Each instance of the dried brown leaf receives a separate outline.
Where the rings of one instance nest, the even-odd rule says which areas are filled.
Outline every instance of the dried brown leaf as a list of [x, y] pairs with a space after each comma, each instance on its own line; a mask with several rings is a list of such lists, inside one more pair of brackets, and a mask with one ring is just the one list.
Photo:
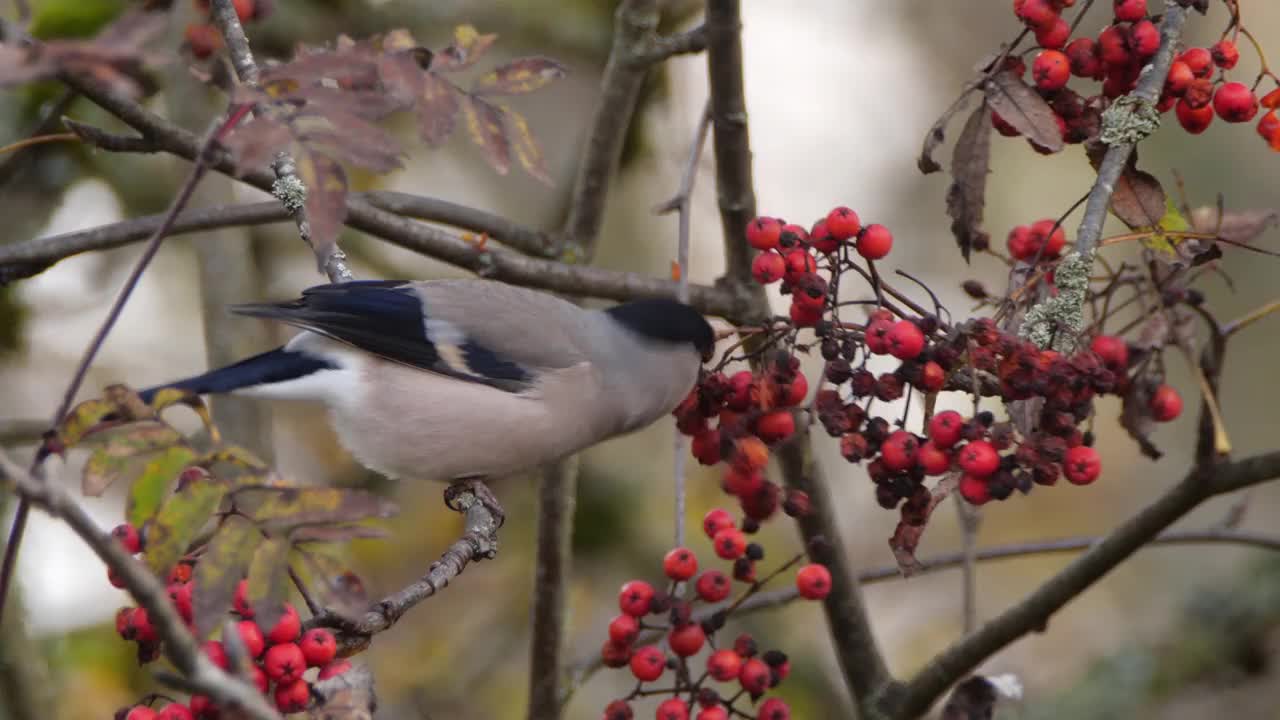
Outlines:
[[1150, 383], [1139, 377], [1131, 385], [1123, 400], [1123, 406], [1120, 423], [1138, 444], [1142, 454], [1157, 461], [1163, 454], [1149, 438], [1156, 425], [1150, 407]]
[[294, 139], [290, 127], [271, 114], [264, 113], [239, 126], [222, 143], [231, 153], [241, 174], [264, 167], [277, 152], [289, 152]]
[[324, 114], [300, 113], [290, 120], [290, 125], [297, 140], [312, 152], [332, 158], [378, 173], [386, 173], [402, 167], [401, 158], [403, 154], [399, 146], [388, 132], [354, 114], [332, 108]]
[[1280, 211], [1269, 209], [1227, 210], [1222, 213], [1220, 223], [1218, 208], [1209, 206], [1203, 206], [1192, 210], [1190, 220], [1192, 225], [1196, 231], [1210, 233], [1216, 232], [1218, 237], [1231, 242], [1247, 245], [1268, 229], [1280, 223]]
[[983, 102], [974, 111], [967, 120], [954, 149], [951, 168], [952, 182], [947, 195], [947, 211], [952, 220], [951, 229], [963, 257], [968, 263], [971, 250], [975, 243], [985, 245], [990, 237], [982, 228], [985, 204], [985, 192], [990, 163], [991, 131], [990, 109]]
[[958, 485], [959, 477], [957, 473], [950, 473], [939, 480], [932, 490], [929, 504], [924, 512], [925, 522], [918, 524], [910, 524], [904, 521], [899, 522], [889, 543], [895, 559], [904, 577], [909, 577], [923, 568], [915, 556], [915, 552], [927, 525], [927, 521], [940, 502], [953, 493]]
[[498, 174], [503, 175], [507, 174], [510, 168], [511, 144], [507, 136], [504, 120], [504, 115], [500, 109], [479, 98], [469, 95], [463, 95], [462, 104], [470, 136], [484, 151], [485, 158]]
[[1111, 201], [1111, 210], [1119, 219], [1132, 229], [1157, 227], [1166, 212], [1166, 198], [1164, 190], [1158, 180], [1150, 174], [1135, 167], [1128, 167], [1121, 175], [1116, 184]]
[[421, 91], [418, 97], [417, 110], [419, 136], [430, 145], [438, 145], [454, 131], [461, 106], [459, 98], [460, 92], [453, 84], [433, 72], [428, 72], [422, 75]]
[[535, 91], [566, 75], [566, 68], [552, 59], [534, 56], [515, 59], [483, 75], [473, 84], [472, 93], [480, 96], [493, 94], [504, 95], [524, 94]]
[[300, 177], [308, 189], [305, 204], [311, 229], [311, 243], [317, 257], [327, 258], [331, 253], [347, 216], [347, 183], [345, 173], [340, 165], [330, 157], [316, 152], [304, 151], [297, 154], [296, 158]]
[[432, 69], [448, 70], [448, 71], [465, 69], [475, 63], [492, 45], [497, 38], [497, 34], [480, 34], [472, 25], [461, 25], [454, 29], [454, 43], [434, 55], [431, 65]]
[[1018, 76], [1007, 70], [996, 74], [984, 86], [986, 99], [991, 108], [1029, 140], [1051, 152], [1058, 152], [1063, 149], [1064, 143], [1056, 116], [1046, 101]]

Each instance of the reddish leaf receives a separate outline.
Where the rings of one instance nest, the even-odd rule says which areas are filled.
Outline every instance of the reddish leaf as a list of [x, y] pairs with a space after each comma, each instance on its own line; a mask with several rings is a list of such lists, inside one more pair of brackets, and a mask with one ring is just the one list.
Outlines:
[[228, 517], [217, 529], [195, 567], [194, 620], [197, 638], [205, 638], [224, 621], [233, 602], [236, 586], [245, 577], [258, 545], [263, 541], [261, 533], [246, 519], [234, 515]]
[[450, 83], [433, 72], [427, 72], [421, 76], [421, 85], [417, 108], [419, 136], [429, 145], [438, 145], [454, 131], [460, 107], [459, 97], [460, 91]]
[[502, 111], [481, 99], [465, 94], [462, 99], [469, 132], [474, 142], [484, 150], [486, 159], [498, 174], [503, 175], [508, 173], [510, 166], [511, 145], [507, 137]]
[[237, 127], [223, 143], [231, 153], [241, 174], [264, 167], [278, 152], [286, 152], [290, 150], [293, 140], [292, 130], [278, 118], [272, 114], [264, 113]]
[[261, 74], [261, 84], [264, 89], [273, 89], [277, 92], [291, 92], [298, 87], [319, 84], [323, 81], [331, 81], [341, 88], [371, 88], [376, 86], [378, 81], [377, 67], [373, 57], [356, 48], [335, 50], [302, 50], [289, 62], [264, 68]]
[[1156, 227], [1164, 216], [1166, 208], [1166, 198], [1162, 186], [1155, 177], [1143, 171], [1130, 167], [1123, 172], [1116, 184], [1111, 203], [1111, 210], [1119, 219], [1132, 229]]
[[532, 133], [524, 116], [517, 112], [508, 108], [504, 108], [513, 150], [522, 167], [531, 175], [545, 184], [552, 185], [553, 181], [547, 172], [542, 151]]
[[988, 103], [1002, 118], [1030, 140], [1052, 152], [1060, 152], [1064, 146], [1060, 127], [1053, 111], [1045, 100], [1019, 77], [1008, 71], [1001, 71], [983, 86]]
[[113, 91], [131, 97], [139, 97], [150, 82], [143, 73], [145, 67], [159, 64], [163, 59], [161, 55], [148, 53], [145, 48], [167, 25], [167, 14], [131, 9], [107, 26], [94, 38], [87, 40], [52, 40], [29, 46], [0, 44], [0, 87], [51, 78], [62, 72], [92, 75], [97, 82], [110, 85]]
[[311, 151], [361, 167], [376, 173], [385, 173], [403, 166], [400, 160], [402, 152], [390, 134], [381, 128], [351, 113], [332, 108], [324, 114], [300, 113], [291, 119], [290, 124], [298, 141]]
[[311, 243], [317, 257], [329, 257], [347, 216], [347, 184], [345, 174], [341, 166], [330, 157], [314, 152], [299, 152], [296, 158], [299, 174], [305, 185], [307, 193], [305, 203], [311, 231]]
[[927, 525], [927, 521], [938, 504], [956, 489], [959, 477], [957, 473], [951, 473], [940, 479], [931, 492], [930, 502], [924, 512], [925, 522], [917, 525], [909, 524], [903, 521], [899, 522], [893, 535], [889, 540], [889, 544], [900, 570], [904, 576], [909, 577], [923, 568], [915, 556], [915, 552]]
[[975, 244], [987, 245], [989, 236], [982, 228], [985, 204], [985, 192], [990, 163], [990, 144], [991, 128], [990, 111], [985, 102], [978, 106], [968, 119], [954, 149], [951, 170], [953, 180], [947, 195], [947, 211], [952, 220], [951, 229], [965, 261], [969, 261], [971, 249]]
[[487, 95], [491, 94], [506, 95], [522, 94], [535, 91], [566, 75], [566, 68], [556, 61], [543, 57], [525, 57], [513, 60], [481, 76], [473, 85], [472, 92], [476, 95]]
[[413, 54], [403, 51], [396, 51], [381, 56], [376, 60], [382, 87], [381, 93], [401, 107], [414, 107], [423, 93], [425, 80], [429, 73], [423, 71]]

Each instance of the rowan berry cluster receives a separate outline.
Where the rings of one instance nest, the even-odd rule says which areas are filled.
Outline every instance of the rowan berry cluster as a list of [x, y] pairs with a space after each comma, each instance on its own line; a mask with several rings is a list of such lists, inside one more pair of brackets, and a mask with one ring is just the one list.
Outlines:
[[[349, 661], [337, 659], [337, 640], [329, 630], [318, 628], [302, 632], [301, 618], [292, 605], [285, 603], [282, 615], [267, 629], [255, 621], [256, 614], [248, 599], [248, 581], [241, 579], [236, 587], [232, 614], [239, 644], [249, 661], [248, 669], [258, 690], [272, 700], [279, 711], [286, 714], [306, 711], [311, 701], [311, 684], [303, 675], [311, 668], [319, 668], [313, 678], [318, 681], [339, 675], [351, 668]], [[158, 710], [150, 705], [158, 698], [118, 710], [116, 720], [215, 720], [221, 715], [219, 707], [206, 696], [193, 694], [186, 703], [171, 700]], [[116, 630], [123, 639], [137, 643], [139, 662], [148, 663], [160, 656], [161, 640], [146, 609], [141, 607], [123, 607], [116, 614]], [[167, 577], [170, 601], [191, 632], [195, 635], [194, 608], [196, 585], [192, 578], [195, 559], [185, 557], [171, 569]], [[138, 528], [122, 523], [111, 532], [127, 551], [136, 554], [143, 550], [143, 540]], [[200, 648], [212, 662], [224, 670], [231, 670], [231, 657], [224, 640], [206, 640]], [[120, 580], [109, 573], [111, 584], [122, 587]]]
[[[761, 720], [789, 720], [790, 708], [778, 697], [762, 697], [786, 678], [791, 668], [785, 654], [775, 649], [761, 652], [751, 635], [739, 635], [730, 647], [716, 648], [716, 638], [740, 603], [802, 560], [798, 555], [758, 581], [754, 565], [765, 557], [762, 546], [748, 541], [743, 530], [728, 511], [714, 508], [704, 516], [703, 530], [718, 558], [733, 562], [732, 577], [717, 569], [700, 570], [696, 553], [682, 546], [667, 552], [662, 565], [667, 581], [665, 592], [642, 580], [631, 580], [622, 586], [618, 600], [621, 613], [610, 621], [601, 656], [606, 667], [628, 667], [639, 684], [628, 697], [611, 702], [604, 710], [604, 720], [629, 720], [633, 717], [632, 700], [647, 696], [664, 696], [656, 711], [657, 720], [688, 720], [694, 711], [696, 720], [724, 720], [744, 712], [737, 704], [744, 695], [757, 705], [753, 716]], [[794, 575], [799, 596], [819, 601], [831, 591], [831, 576], [826, 567], [816, 563], [803, 566]], [[670, 671], [673, 684], [661, 688], [645, 687]], [[738, 686], [728, 696], [711, 686], [711, 681]], [[734, 580], [746, 585], [733, 602], [716, 608], [734, 594]], [[703, 672], [696, 672], [693, 659], [706, 648], [707, 652], [701, 663]], [[685, 583], [691, 583], [692, 597], [687, 597]], [[752, 521], [748, 519], [741, 523], [750, 531]]]
[[[209, 19], [211, 8], [210, 0], [194, 0], [194, 4], [198, 12], [206, 19], [202, 22], [188, 24], [184, 31], [184, 38], [188, 48], [196, 59], [206, 59], [223, 46], [223, 39], [220, 32]], [[265, 19], [273, 8], [274, 0], [233, 0], [233, 5], [241, 23]]]
[[[1033, 32], [1040, 49], [1031, 62], [1031, 82], [1054, 110], [1064, 141], [1077, 144], [1097, 134], [1101, 110], [1111, 101], [1135, 89], [1142, 69], [1152, 59], [1161, 44], [1160, 32], [1149, 13], [1148, 0], [1113, 0], [1114, 22], [1096, 36], [1071, 37], [1072, 26], [1062, 15], [1063, 10], [1076, 4], [1073, 0], [1013, 0], [1014, 14]], [[1234, 68], [1241, 57], [1236, 42], [1240, 28], [1235, 24], [1210, 48], [1194, 47], [1182, 51], [1173, 62], [1156, 109], [1162, 113], [1173, 109], [1180, 125], [1190, 134], [1204, 133], [1216, 116], [1229, 123], [1250, 122], [1261, 106], [1268, 109], [1256, 129], [1273, 150], [1280, 150], [1280, 119], [1274, 110], [1280, 106], [1280, 89], [1274, 89], [1258, 100], [1256, 87], [1225, 79], [1225, 72]], [[1102, 82], [1100, 94], [1076, 91], [1067, 86], [1072, 77]], [[1002, 135], [1016, 137], [1020, 132], [993, 111], [992, 122]], [[1011, 56], [1003, 68], [1023, 77], [1027, 69], [1022, 57]], [[1267, 77], [1278, 81], [1266, 68], [1257, 81]]]

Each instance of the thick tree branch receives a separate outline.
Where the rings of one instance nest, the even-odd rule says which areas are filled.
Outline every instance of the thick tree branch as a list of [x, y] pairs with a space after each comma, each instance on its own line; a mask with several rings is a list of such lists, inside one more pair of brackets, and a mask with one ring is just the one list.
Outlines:
[[556, 243], [553, 234], [520, 225], [506, 218], [482, 210], [435, 198], [392, 191], [376, 191], [359, 195], [375, 207], [407, 217], [439, 223], [480, 233], [526, 255], [551, 258], [555, 255]]
[[[1124, 139], [1113, 142], [1109, 147], [1099, 167], [1097, 180], [1088, 196], [1082, 222], [1077, 233], [1076, 250], [1085, 256], [1096, 248], [1116, 185], [1136, 146], [1136, 140]], [[1138, 85], [1128, 97], [1134, 103], [1128, 107], [1136, 115], [1142, 107], [1149, 108], [1151, 115], [1155, 116], [1154, 105], [1158, 101], [1179, 43], [1188, 10], [1174, 0], [1166, 0], [1164, 16], [1160, 26], [1161, 38], [1159, 49], [1149, 65], [1143, 68]]]
[[18, 466], [0, 450], [0, 478], [13, 487], [24, 501], [64, 521], [122, 581], [125, 588], [146, 612], [161, 639], [164, 652], [192, 686], [228, 708], [236, 709], [257, 720], [274, 720], [280, 718], [255, 687], [232, 678], [205, 656], [177, 613], [163, 585], [144, 565], [129, 555], [109, 534], [102, 531], [80, 505], [59, 485], [39, 480]]
[[707, 47], [707, 35], [705, 26], [699, 26], [685, 32], [663, 37], [653, 37], [650, 46], [640, 59], [644, 63], [652, 64], [666, 60], [677, 55], [702, 53]]
[[1138, 550], [1155, 539], [1161, 532], [1209, 497], [1280, 477], [1280, 450], [1239, 461], [1223, 463], [1204, 470], [1197, 469], [1159, 498], [1101, 539], [1087, 551], [1021, 601], [990, 621], [973, 634], [955, 643], [932, 660], [897, 692], [885, 695], [879, 709], [889, 717], [905, 719], [920, 716], [955, 682], [971, 672], [983, 661], [1018, 638], [1043, 626], [1053, 614]]

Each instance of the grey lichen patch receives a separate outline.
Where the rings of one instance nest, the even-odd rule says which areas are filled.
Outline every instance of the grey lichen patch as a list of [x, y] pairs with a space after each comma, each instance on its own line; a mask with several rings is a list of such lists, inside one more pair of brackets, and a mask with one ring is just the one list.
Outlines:
[[1067, 355], [1075, 350], [1077, 339], [1084, 327], [1084, 309], [1089, 283], [1089, 276], [1093, 263], [1093, 251], [1085, 255], [1074, 252], [1063, 258], [1054, 270], [1054, 282], [1059, 291], [1056, 296], [1045, 299], [1028, 310], [1020, 332], [1021, 336], [1042, 348], [1050, 348]]
[[291, 213], [297, 213], [305, 204], [307, 193], [305, 184], [295, 175], [289, 174], [277, 178], [272, 185], [272, 194], [281, 202], [285, 209]]
[[1159, 113], [1152, 103], [1144, 98], [1133, 95], [1128, 95], [1119, 98], [1102, 113], [1102, 128], [1099, 141], [1107, 145], [1122, 143], [1135, 144], [1155, 132], [1160, 123]]

